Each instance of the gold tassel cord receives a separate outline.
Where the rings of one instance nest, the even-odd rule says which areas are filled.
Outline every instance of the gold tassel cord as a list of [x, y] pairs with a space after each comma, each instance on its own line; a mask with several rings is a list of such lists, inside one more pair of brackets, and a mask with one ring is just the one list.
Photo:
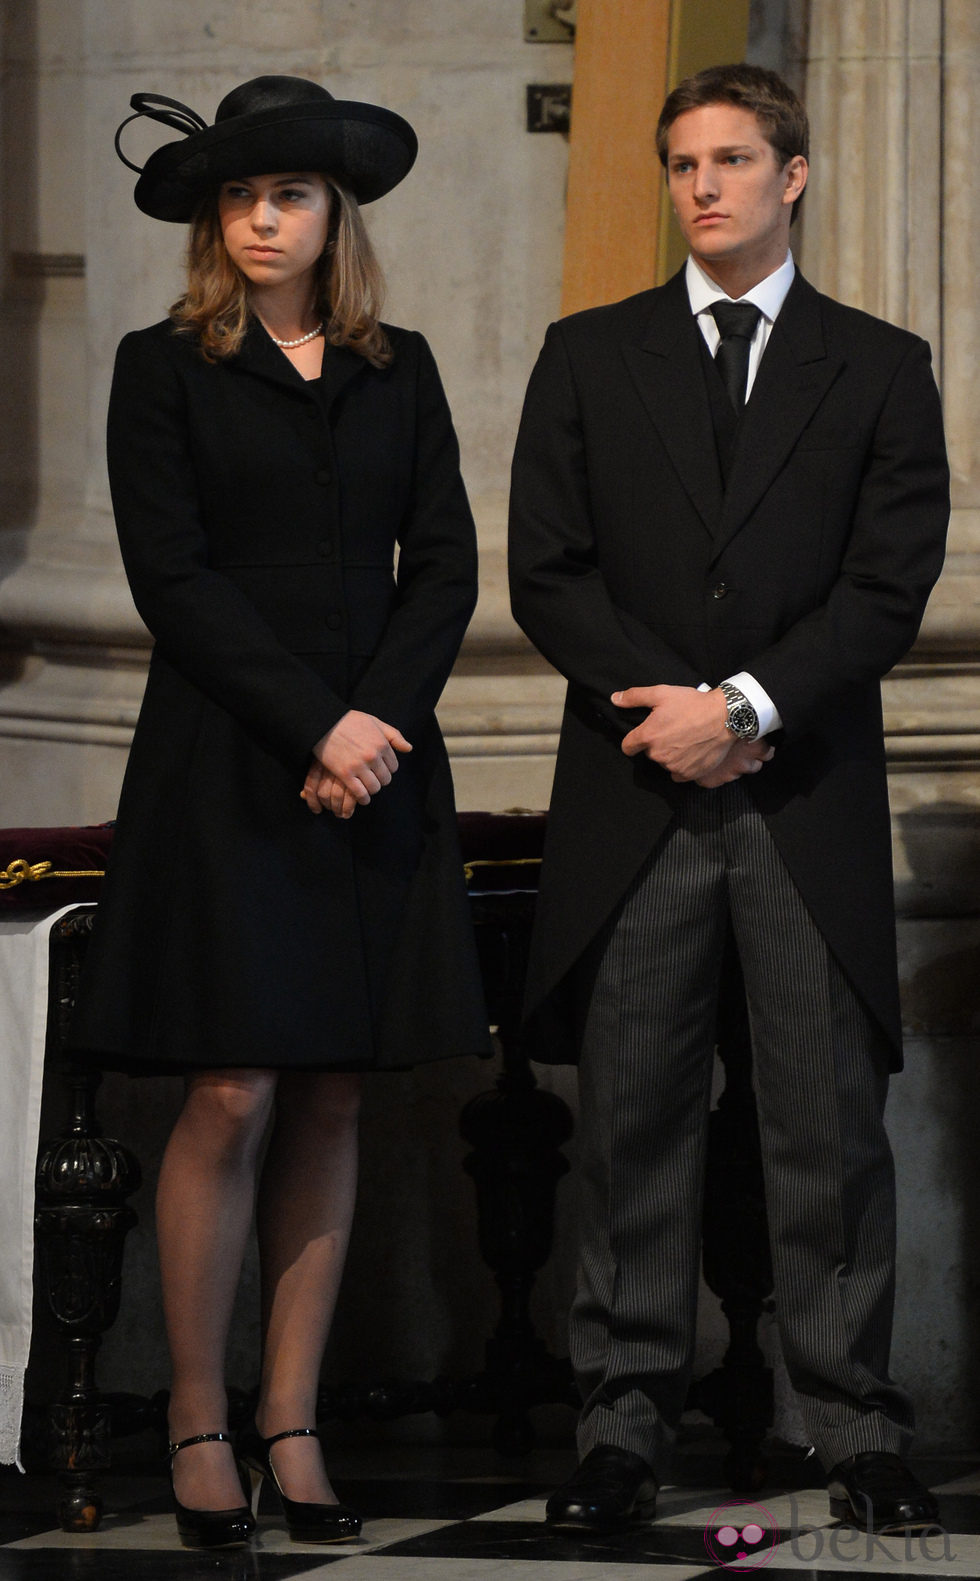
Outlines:
[[[0, 871], [0, 891], [10, 890], [25, 882], [36, 882], [46, 878], [100, 878], [105, 876], [105, 869], [73, 870], [57, 870], [47, 861], [32, 864], [23, 859], [15, 859], [4, 869]], [[493, 859], [475, 859], [464, 864], [464, 873], [467, 884], [473, 880], [475, 869], [542, 865], [540, 857]]]
[[474, 869], [481, 868], [516, 867], [531, 865], [541, 865], [542, 858], [537, 857], [529, 858], [491, 859], [477, 859], [464, 863], [464, 872], [466, 883], [470, 883], [474, 875]]
[[54, 870], [51, 861], [45, 861], [31, 864], [24, 859], [15, 859], [9, 863], [8, 867], [0, 871], [0, 891], [10, 890], [27, 881], [36, 882], [46, 878], [102, 878], [105, 873], [105, 869], [87, 870]]

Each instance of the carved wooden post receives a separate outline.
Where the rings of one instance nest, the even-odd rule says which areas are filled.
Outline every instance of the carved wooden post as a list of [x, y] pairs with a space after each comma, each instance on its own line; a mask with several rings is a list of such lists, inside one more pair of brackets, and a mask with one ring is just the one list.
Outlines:
[[[103, 1332], [111, 1326], [118, 1312], [124, 1239], [137, 1217], [125, 1200], [141, 1183], [137, 1159], [116, 1140], [101, 1135], [95, 1111], [95, 1095], [102, 1079], [98, 1070], [59, 1060], [71, 1096], [67, 1129], [41, 1146], [37, 1165], [35, 1231], [41, 1288], [67, 1349], [66, 1392], [51, 1406], [51, 1466], [60, 1473], [63, 1489], [57, 1515], [65, 1531], [92, 1531], [98, 1527], [103, 1508], [95, 1474], [110, 1466], [108, 1405], [99, 1398], [95, 1382], [95, 1360]], [[74, 985], [92, 914], [74, 913], [55, 926], [52, 937], [52, 991], [49, 1034], [60, 1048], [74, 993]]]

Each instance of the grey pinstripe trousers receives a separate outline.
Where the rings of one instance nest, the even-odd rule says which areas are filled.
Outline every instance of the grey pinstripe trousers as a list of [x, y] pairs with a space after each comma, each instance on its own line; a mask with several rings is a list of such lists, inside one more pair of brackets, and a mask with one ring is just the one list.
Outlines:
[[584, 1403], [578, 1433], [582, 1455], [599, 1442], [634, 1451], [663, 1477], [688, 1387], [694, 1343], [704, 1168], [719, 970], [730, 911], [746, 985], [780, 1329], [788, 1369], [813, 1443], [826, 1468], [862, 1450], [905, 1451], [914, 1425], [910, 1400], [887, 1377], [894, 1289], [894, 1185], [891, 1152], [882, 1121], [888, 1074], [886, 1044], [813, 922], [743, 784], [709, 790], [692, 787], [685, 805], [586, 962], [580, 1078], [582, 1222], [578, 1286], [570, 1318], [570, 1349]]

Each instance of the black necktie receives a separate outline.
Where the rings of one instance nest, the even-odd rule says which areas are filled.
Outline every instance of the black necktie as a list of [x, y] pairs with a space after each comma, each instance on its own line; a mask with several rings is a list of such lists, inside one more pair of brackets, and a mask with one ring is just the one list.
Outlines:
[[733, 407], [740, 413], [745, 403], [745, 394], [751, 341], [761, 314], [759, 308], [751, 303], [716, 301], [709, 306], [721, 336], [715, 359]]

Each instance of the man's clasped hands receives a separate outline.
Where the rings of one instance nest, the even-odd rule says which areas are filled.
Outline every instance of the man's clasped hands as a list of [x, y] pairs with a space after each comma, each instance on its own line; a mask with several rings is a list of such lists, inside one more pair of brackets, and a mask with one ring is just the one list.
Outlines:
[[647, 718], [625, 735], [621, 748], [627, 756], [645, 755], [668, 771], [675, 782], [693, 782], [705, 788], [715, 788], [747, 774], [757, 773], [774, 755], [774, 749], [764, 737], [751, 742], [735, 738], [727, 728], [727, 702], [721, 690], [703, 691], [690, 687], [660, 684], [634, 687], [612, 694], [612, 703], [624, 709], [648, 708]]

